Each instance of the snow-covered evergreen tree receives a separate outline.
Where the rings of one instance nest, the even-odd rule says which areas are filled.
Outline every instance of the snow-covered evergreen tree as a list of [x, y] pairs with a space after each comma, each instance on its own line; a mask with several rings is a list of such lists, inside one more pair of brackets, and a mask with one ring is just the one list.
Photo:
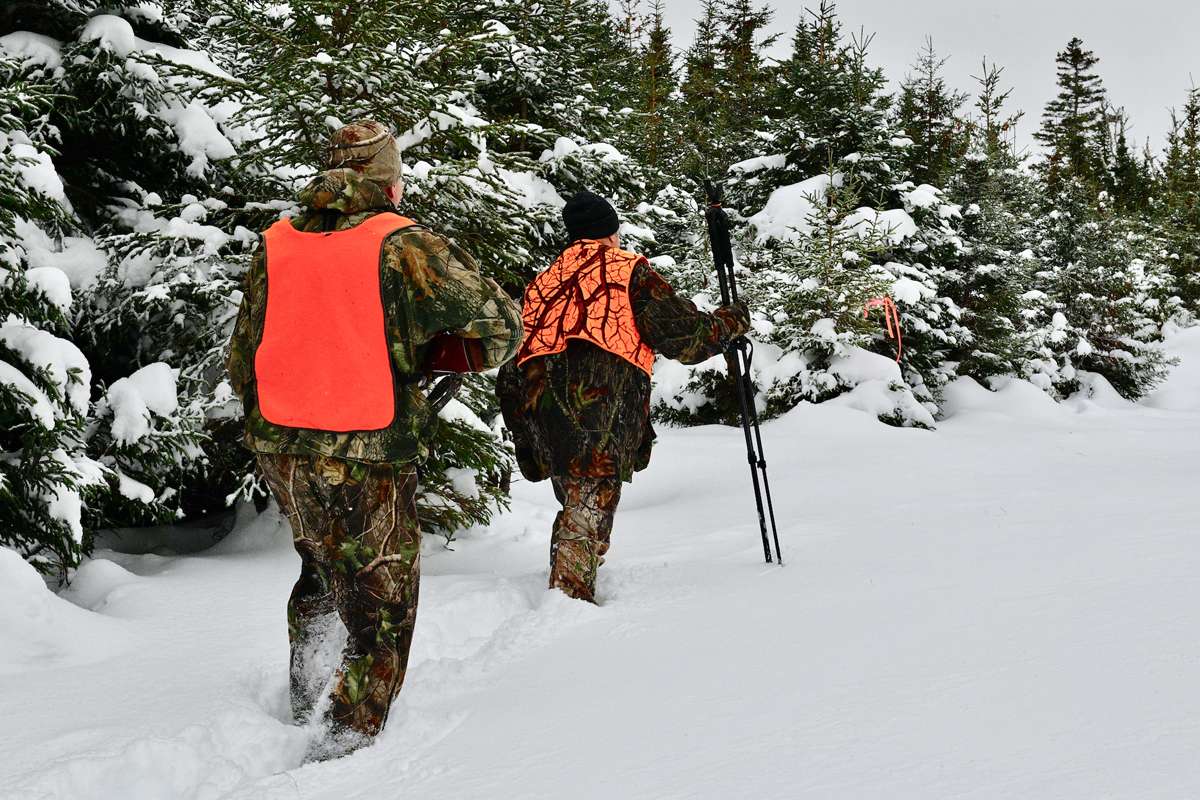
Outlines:
[[1077, 180], [1094, 194], [1104, 186], [1107, 179], [1106, 150], [1104, 144], [1108, 126], [1107, 101], [1102, 81], [1095, 69], [1099, 60], [1093, 52], [1085, 49], [1082, 40], [1076, 37], [1057, 56], [1058, 94], [1045, 107], [1041, 128], [1034, 135], [1047, 151], [1043, 170], [1047, 189], [1052, 195], [1061, 190], [1064, 184]]
[[[638, 53], [620, 45], [605, 4], [599, 0], [553, 0], [540, 5], [541, 14], [529, 15], [527, 3], [505, 0], [480, 7], [470, 2], [454, 18], [474, 21], [485, 30], [498, 23], [507, 33], [482, 77], [471, 63], [465, 67], [473, 78], [475, 101], [481, 115], [495, 124], [488, 143], [499, 159], [508, 161], [509, 181], [523, 188], [516, 214], [536, 221], [525, 238], [507, 243], [523, 261], [522, 279], [551, 262], [566, 241], [558, 211], [567, 197], [584, 187], [610, 198], [630, 224], [624, 233], [632, 242], [653, 240], [652, 231], [639, 224], [647, 221], [636, 212], [648, 192], [646, 169], [636, 160], [616, 147], [629, 112]], [[486, 221], [502, 214], [492, 210]]]
[[1133, 400], [1143, 395], [1164, 376], [1167, 362], [1159, 343], [1164, 304], [1172, 295], [1169, 269], [1165, 261], [1155, 257], [1155, 243], [1113, 210], [1102, 195], [1097, 208], [1087, 185], [1077, 178], [1052, 195], [1054, 207], [1039, 217], [1036, 253], [1039, 263], [1034, 279], [1034, 291], [1043, 293], [1043, 312], [1032, 319], [1039, 326], [1034, 344], [1051, 359], [1054, 368], [1045, 370], [1053, 388], [1062, 396], [1087, 387], [1089, 373], [1101, 375], [1121, 394]]
[[1027, 315], [1039, 326], [1034, 341], [1046, 371], [1046, 381], [1062, 395], [1083, 388], [1089, 373], [1102, 375], [1124, 396], [1137, 399], [1164, 376], [1165, 359], [1158, 345], [1161, 324], [1175, 308], [1173, 283], [1160, 239], [1143, 222], [1123, 215], [1107, 187], [1112, 187], [1110, 110], [1100, 77], [1094, 72], [1099, 59], [1076, 37], [1058, 57], [1058, 95], [1047, 104], [1041, 129], [1034, 135], [1047, 149], [1040, 168], [1046, 190], [1035, 230], [1037, 267], [1032, 295], [1044, 304], [1040, 312], [1032, 309]]
[[1155, 181], [1153, 160], [1147, 154], [1136, 154], [1128, 135], [1129, 118], [1124, 109], [1110, 111], [1109, 139], [1110, 143], [1107, 190], [1116, 209], [1123, 214], [1148, 218]]
[[982, 381], [997, 375], [1028, 375], [1039, 368], [1029, 357], [1029, 327], [1025, 312], [1034, 298], [1025, 299], [1032, 285], [1032, 228], [1040, 197], [1035, 180], [1024, 167], [1014, 141], [1015, 128], [1022, 115], [1006, 108], [1011, 91], [1001, 88], [1002, 69], [985, 61], [979, 77], [974, 117], [968, 122], [969, 150], [956, 165], [949, 189], [951, 199], [963, 209], [959, 233], [963, 249], [946, 291], [962, 310], [962, 323], [970, 335], [953, 359], [958, 362], [958, 372]]
[[[745, 210], [760, 209], [774, 187], [824, 174], [832, 169], [843, 172], [853, 170], [863, 184], [863, 203], [876, 204], [879, 187], [889, 187], [895, 175], [892, 162], [901, 159], [905, 144], [889, 120], [893, 99], [885, 93], [886, 79], [882, 71], [866, 63], [871, 37], [845, 35], [834, 3], [824, 0], [816, 10], [806, 10], [793, 31], [790, 56], [779, 63], [773, 87], [775, 116], [760, 148], [768, 153], [767, 160], [749, 163], [766, 171], [739, 181], [732, 198]], [[733, 171], [747, 175], [745, 165]]]
[[1165, 231], [1178, 287], [1187, 306], [1193, 314], [1200, 314], [1200, 88], [1190, 90], [1184, 106], [1172, 115], [1172, 129], [1168, 137], [1162, 172], [1160, 217]]
[[703, 0], [693, 42], [683, 56], [684, 77], [681, 83], [683, 172], [695, 185], [706, 178], [719, 178], [730, 165], [752, 155], [763, 137], [767, 118], [774, 111], [772, 94], [762, 90], [769, 85], [773, 70], [765, 53], [778, 37], [766, 31], [775, 13], [769, 6], [757, 6], [750, 0]]
[[42, 570], [62, 575], [89, 546], [82, 513], [85, 501], [104, 484], [103, 470], [84, 453], [84, 432], [90, 397], [90, 369], [84, 356], [69, 339], [73, 294], [68, 274], [61, 267], [95, 253], [83, 239], [67, 243], [77, 248], [74, 253], [55, 247], [56, 239], [71, 228], [71, 207], [52, 161], [57, 133], [47, 120], [53, 96], [50, 82], [61, 63], [52, 44], [33, 37], [6, 37], [4, 51], [22, 53], [21, 57], [0, 56], [0, 182], [6, 189], [0, 208], [0, 372], [0, 544], [14, 548]]
[[88, 431], [90, 451], [120, 474], [123, 491], [107, 496], [93, 508], [96, 525], [165, 521], [220, 512], [237, 481], [225, 470], [210, 470], [210, 461], [237, 460], [244, 470], [250, 457], [213, 434], [219, 427], [209, 413], [227, 404], [220, 396], [219, 352], [225, 333], [219, 317], [229, 314], [229, 296], [235, 285], [226, 256], [249, 245], [249, 231], [236, 238], [223, 215], [229, 204], [215, 196], [225, 179], [218, 164], [234, 150], [217, 125], [228, 109], [207, 105], [196, 97], [206, 75], [221, 72], [204, 54], [188, 48], [176, 20], [156, 4], [135, 4], [90, 16], [69, 46], [65, 82], [72, 99], [62, 110], [68, 187], [86, 198], [80, 213], [110, 263], [96, 275], [78, 309], [77, 340], [91, 361], [99, 396]]
[[[138, 340], [170, 348], [143, 319], [133, 320], [124, 337], [107, 335], [97, 314], [103, 287], [127, 266], [112, 238], [134, 227], [117, 209], [133, 203], [120, 198], [142, 192], [136, 180], [159, 188], [185, 186], [188, 160], [181, 144], [186, 125], [172, 114], [180, 109], [174, 88], [154, 67], [184, 52], [144, 37], [167, 31], [156, 5], [143, 3], [129, 9], [107, 9], [129, 14], [84, 14], [78, 6], [45, 8], [24, 18], [65, 38], [61, 40], [33, 30], [4, 36], [3, 49], [18, 56], [25, 74], [44, 80], [56, 98], [38, 124], [53, 138], [53, 151], [44, 150], [44, 173], [54, 176], [62, 220], [59, 225], [17, 225], [28, 263], [56, 270], [64, 285], [58, 336], [72, 340], [57, 347], [78, 362], [77, 376], [81, 381], [76, 410], [85, 416], [76, 444], [79, 459], [86, 455], [92, 489], [79, 509], [76, 536], [86, 548], [89, 532], [99, 526], [173, 520], [181, 514], [182, 487], [203, 471], [203, 417], [192, 404], [178, 402], [177, 371], [137, 345]], [[152, 275], [157, 265], [143, 258], [139, 268]], [[175, 351], [172, 360], [187, 360], [191, 354]], [[172, 318], [182, 312], [177, 307], [168, 310]]]
[[966, 153], [969, 141], [967, 128], [959, 112], [969, 96], [948, 86], [943, 74], [943, 68], [947, 60], [937, 55], [930, 37], [901, 85], [897, 111], [900, 126], [913, 144], [908, 150], [905, 167], [908, 175], [917, 183], [945, 186]]
[[651, 175], [667, 181], [667, 176], [680, 174], [682, 139], [679, 129], [677, 101], [678, 78], [675, 55], [671, 42], [671, 31], [665, 24], [663, 0], [653, 0], [647, 23], [644, 41], [638, 43], [635, 62], [636, 82], [633, 87], [634, 113], [627, 117], [628, 130], [622, 138], [629, 143], [626, 149], [651, 171]]
[[720, 67], [717, 49], [718, 25], [718, 0], [701, 0], [701, 14], [697, 20], [693, 41], [683, 55], [684, 73], [680, 88], [682, 101], [681, 120], [683, 155], [681, 172], [695, 180], [713, 175], [723, 113]]
[[724, 0], [717, 15], [718, 31], [716, 49], [720, 66], [718, 86], [721, 94], [721, 138], [717, 143], [717, 169], [724, 169], [730, 164], [753, 156], [764, 133], [767, 118], [772, 115], [774, 97], [761, 89], [770, 83], [771, 71], [765, 53], [778, 39], [778, 35], [766, 33], [776, 13], [767, 5], [757, 5], [751, 0]]

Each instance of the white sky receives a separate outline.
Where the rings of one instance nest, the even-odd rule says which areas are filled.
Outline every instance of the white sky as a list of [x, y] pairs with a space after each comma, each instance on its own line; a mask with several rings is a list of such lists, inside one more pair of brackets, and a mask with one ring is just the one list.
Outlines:
[[[1005, 82], [1014, 89], [1011, 102], [1027, 113], [1020, 126], [1020, 139], [1026, 143], [1039, 121], [1044, 103], [1054, 94], [1054, 57], [1075, 34], [1100, 57], [1099, 72], [1114, 104], [1125, 107], [1132, 119], [1132, 135], [1140, 142], [1150, 137], [1156, 153], [1169, 126], [1169, 107], [1182, 105], [1193, 79], [1200, 84], [1200, 2], [1193, 0], [972, 0], [841, 0], [837, 9], [847, 31], [863, 30], [876, 33], [870, 56], [895, 82], [903, 76], [927, 35], [932, 35], [936, 51], [950, 58], [945, 71], [951, 83], [970, 92], [984, 56], [1005, 68]], [[668, 22], [680, 50], [689, 44], [700, 5], [699, 0], [666, 0]], [[775, 0], [775, 28], [783, 34], [777, 49], [786, 54], [792, 29], [804, 5], [815, 6], [819, 1]]]

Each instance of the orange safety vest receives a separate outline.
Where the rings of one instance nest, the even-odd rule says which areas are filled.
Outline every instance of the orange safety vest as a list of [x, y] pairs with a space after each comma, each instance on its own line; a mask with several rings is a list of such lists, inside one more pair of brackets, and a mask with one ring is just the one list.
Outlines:
[[351, 228], [329, 233], [309, 233], [296, 230], [286, 218], [275, 223], [264, 232], [267, 278], [267, 299], [263, 337], [254, 357], [259, 411], [267, 421], [280, 426], [338, 432], [377, 430], [388, 427], [395, 417], [395, 388], [381, 290], [380, 258], [383, 241], [393, 232], [417, 223], [390, 212], [380, 213]]
[[523, 317], [525, 338], [517, 359], [518, 366], [531, 358], [563, 352], [571, 339], [582, 339], [626, 360], [649, 375], [653, 373], [654, 353], [643, 340], [637, 327], [628, 289], [633, 270], [645, 258], [622, 250], [588, 242], [579, 242], [566, 249], [554, 264], [530, 283], [524, 294]]

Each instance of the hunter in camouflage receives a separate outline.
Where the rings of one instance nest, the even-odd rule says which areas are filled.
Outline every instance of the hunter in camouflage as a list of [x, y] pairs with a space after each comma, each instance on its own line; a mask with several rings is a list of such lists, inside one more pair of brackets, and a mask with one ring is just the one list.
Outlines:
[[[245, 445], [255, 452], [268, 485], [290, 523], [302, 566], [288, 608], [292, 661], [292, 701], [297, 720], [307, 719], [320, 699], [313, 687], [323, 687], [324, 678], [306, 674], [304, 653], [317, 625], [336, 610], [350, 633], [324, 718], [338, 738], [370, 737], [379, 732], [404, 678], [417, 607], [420, 539], [415, 507], [416, 467], [428, 454], [436, 422], [423, 391], [431, 342], [450, 333], [471, 348], [477, 369], [493, 369], [513, 357], [522, 339], [519, 309], [496, 283], [482, 276], [474, 260], [456, 245], [420, 224], [391, 232], [379, 247], [379, 278], [396, 409], [391, 424], [382, 429], [344, 432], [284, 427], [267, 421], [259, 409], [254, 358], [263, 336], [267, 305], [267, 255], [261, 247], [252, 259], [231, 344], [227, 371], [245, 409]], [[346, 231], [381, 213], [393, 211], [402, 194], [399, 151], [390, 133], [379, 123], [364, 120], [338, 130], [332, 137], [328, 168], [299, 192], [300, 213], [289, 221], [298, 232]]]
[[[628, 360], [581, 338], [571, 340], [562, 352], [510, 362], [499, 370], [497, 390], [505, 423], [512, 435], [520, 471], [530, 481], [552, 480], [556, 496], [563, 507], [555, 521], [552, 535], [550, 586], [594, 603], [597, 572], [606, 551], [623, 482], [648, 465], [655, 437], [650, 421], [651, 383], [647, 373]], [[626, 287], [640, 339], [660, 356], [692, 364], [722, 353], [731, 341], [748, 330], [749, 314], [743, 303], [703, 313], [690, 301], [679, 296], [643, 257], [638, 260]], [[601, 198], [583, 192], [569, 202], [563, 213], [575, 249], [618, 248], [616, 212]]]

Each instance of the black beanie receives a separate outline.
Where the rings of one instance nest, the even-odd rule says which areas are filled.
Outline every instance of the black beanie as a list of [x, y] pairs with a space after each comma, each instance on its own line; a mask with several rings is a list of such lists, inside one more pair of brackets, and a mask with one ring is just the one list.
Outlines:
[[570, 240], [575, 241], [581, 239], [603, 239], [616, 233], [620, 225], [616, 211], [609, 202], [598, 195], [585, 190], [577, 193], [569, 199], [563, 209], [562, 214]]

